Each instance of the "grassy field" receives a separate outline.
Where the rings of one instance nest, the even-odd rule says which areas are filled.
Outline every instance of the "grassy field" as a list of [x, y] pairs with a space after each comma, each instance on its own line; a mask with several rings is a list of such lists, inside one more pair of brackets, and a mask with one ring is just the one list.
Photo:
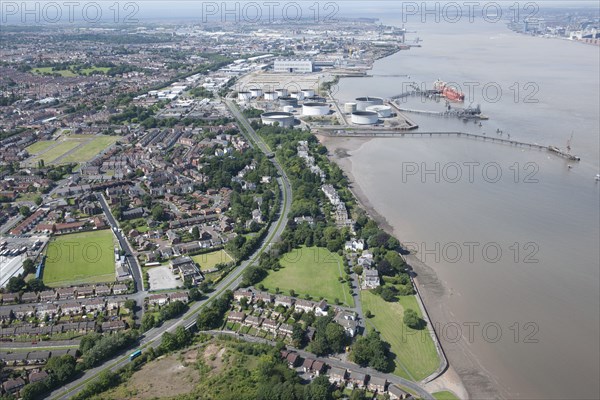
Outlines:
[[437, 369], [440, 363], [433, 340], [431, 338], [427, 329], [415, 330], [407, 327], [403, 322], [403, 315], [406, 308], [412, 309], [422, 316], [415, 296], [399, 296], [399, 302], [386, 302], [381, 297], [366, 290], [362, 290], [361, 297], [363, 312], [370, 311], [374, 316], [366, 321], [368, 329], [376, 328], [381, 334], [383, 339], [391, 344], [391, 351], [396, 355], [394, 374], [415, 381], [425, 378]]
[[210, 270], [214, 268], [217, 264], [222, 263], [227, 263], [233, 261], [233, 259], [225, 250], [220, 250], [193, 256], [192, 258], [195, 262], [199, 264], [202, 271]]
[[61, 141], [39, 142], [30, 146], [30, 153], [37, 153], [35, 156], [28, 159], [28, 164], [35, 165], [39, 160], [43, 159], [46, 165], [57, 163], [62, 164], [87, 162], [103, 150], [120, 139], [120, 136], [102, 136], [80, 135], [67, 135]]
[[[33, 68], [32, 71], [34, 73], [40, 75], [47, 73], [55, 74], [57, 73], [64, 77], [73, 77], [78, 76], [78, 74], [69, 69], [61, 70], [52, 70], [52, 67], [42, 67], [38, 68]], [[89, 68], [84, 68], [80, 70], [80, 75], [87, 75], [95, 71], [99, 71], [105, 74], [111, 69], [108, 67], [94, 67]]]
[[292, 288], [299, 297], [309, 294], [316, 300], [322, 297], [332, 304], [336, 298], [345, 305], [353, 307], [355, 302], [349, 292], [349, 287], [347, 282], [342, 283], [338, 280], [340, 276], [344, 276], [343, 264], [340, 256], [324, 248], [310, 247], [302, 247], [284, 255], [281, 261], [282, 268], [278, 271], [270, 271], [268, 276], [261, 282], [269, 291], [274, 292], [277, 287], [287, 295]]
[[41, 75], [47, 73], [55, 74], [57, 73], [61, 75], [63, 77], [73, 77], [77, 76], [76, 74], [69, 70], [58, 70], [54, 71], [53, 72], [52, 67], [39, 67], [41, 68], [36, 68], [32, 69], [32, 72], [36, 74]]
[[93, 138], [90, 142], [88, 142], [83, 145], [74, 152], [61, 159], [61, 163], [77, 163], [89, 161], [91, 159], [103, 150], [121, 138], [117, 136], [98, 136]]
[[55, 160], [80, 145], [83, 142], [80, 140], [65, 140], [63, 141], [56, 142], [55, 141], [56, 145], [43, 152], [36, 155], [28, 160], [31, 163], [37, 164], [39, 160], [43, 159], [46, 165], [50, 165]]
[[29, 154], [35, 154], [37, 153], [45, 150], [57, 142], [53, 141], [39, 141], [35, 143], [34, 143], [26, 148]]
[[85, 68], [81, 69], [81, 73], [87, 75], [92, 72], [99, 71], [105, 74], [106, 73], [111, 69], [108, 67], [94, 67], [96, 66], [89, 68]]
[[54, 287], [85, 283], [110, 282], [115, 280], [114, 248], [112, 231], [108, 230], [93, 231], [71, 234], [57, 237], [48, 244], [47, 254], [43, 275], [43, 280], [46, 285]]
[[454, 393], [453, 393], [449, 391], [443, 391], [441, 392], [437, 392], [432, 394], [435, 399], [438, 400], [459, 400]]

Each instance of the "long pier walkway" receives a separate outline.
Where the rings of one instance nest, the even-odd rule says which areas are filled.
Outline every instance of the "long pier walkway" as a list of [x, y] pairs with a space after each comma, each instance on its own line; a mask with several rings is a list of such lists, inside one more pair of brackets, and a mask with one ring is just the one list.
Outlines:
[[578, 157], [562, 151], [555, 147], [520, 141], [464, 132], [455, 131], [439, 132], [415, 132], [384, 130], [368, 130], [364, 129], [356, 130], [340, 130], [338, 126], [336, 131], [324, 132], [328, 135], [334, 137], [366, 137], [389, 138], [418, 137], [449, 137], [451, 136], [475, 139], [519, 147], [525, 147], [535, 149], [550, 151], [557, 155], [570, 160], [579, 161]]

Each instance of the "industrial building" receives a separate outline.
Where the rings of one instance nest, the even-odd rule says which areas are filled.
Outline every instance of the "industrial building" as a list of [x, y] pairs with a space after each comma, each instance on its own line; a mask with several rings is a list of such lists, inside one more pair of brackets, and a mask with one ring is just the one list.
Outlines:
[[378, 113], [371, 111], [356, 111], [351, 114], [351, 122], [358, 125], [372, 125], [377, 123], [379, 119]]
[[309, 73], [313, 72], [313, 62], [308, 59], [276, 59], [274, 62], [274, 72], [297, 73]]
[[261, 116], [262, 123], [266, 125], [275, 125], [277, 122], [279, 126], [284, 127], [292, 127], [294, 124], [294, 117], [292, 113], [279, 111], [277, 112], [271, 112], [263, 113]]

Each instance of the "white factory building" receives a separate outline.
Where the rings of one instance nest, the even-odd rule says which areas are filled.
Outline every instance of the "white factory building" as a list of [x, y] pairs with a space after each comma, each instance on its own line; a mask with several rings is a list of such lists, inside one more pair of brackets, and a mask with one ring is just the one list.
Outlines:
[[309, 73], [313, 72], [313, 62], [308, 59], [276, 59], [274, 62], [274, 72], [295, 73]]

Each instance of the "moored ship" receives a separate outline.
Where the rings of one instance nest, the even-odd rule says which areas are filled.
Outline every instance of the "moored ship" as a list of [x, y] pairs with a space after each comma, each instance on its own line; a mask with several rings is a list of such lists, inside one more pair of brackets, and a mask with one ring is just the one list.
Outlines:
[[445, 82], [438, 80], [434, 82], [433, 86], [434, 90], [438, 91], [442, 96], [451, 101], [463, 102], [465, 98], [464, 94], [458, 90], [450, 86]]

